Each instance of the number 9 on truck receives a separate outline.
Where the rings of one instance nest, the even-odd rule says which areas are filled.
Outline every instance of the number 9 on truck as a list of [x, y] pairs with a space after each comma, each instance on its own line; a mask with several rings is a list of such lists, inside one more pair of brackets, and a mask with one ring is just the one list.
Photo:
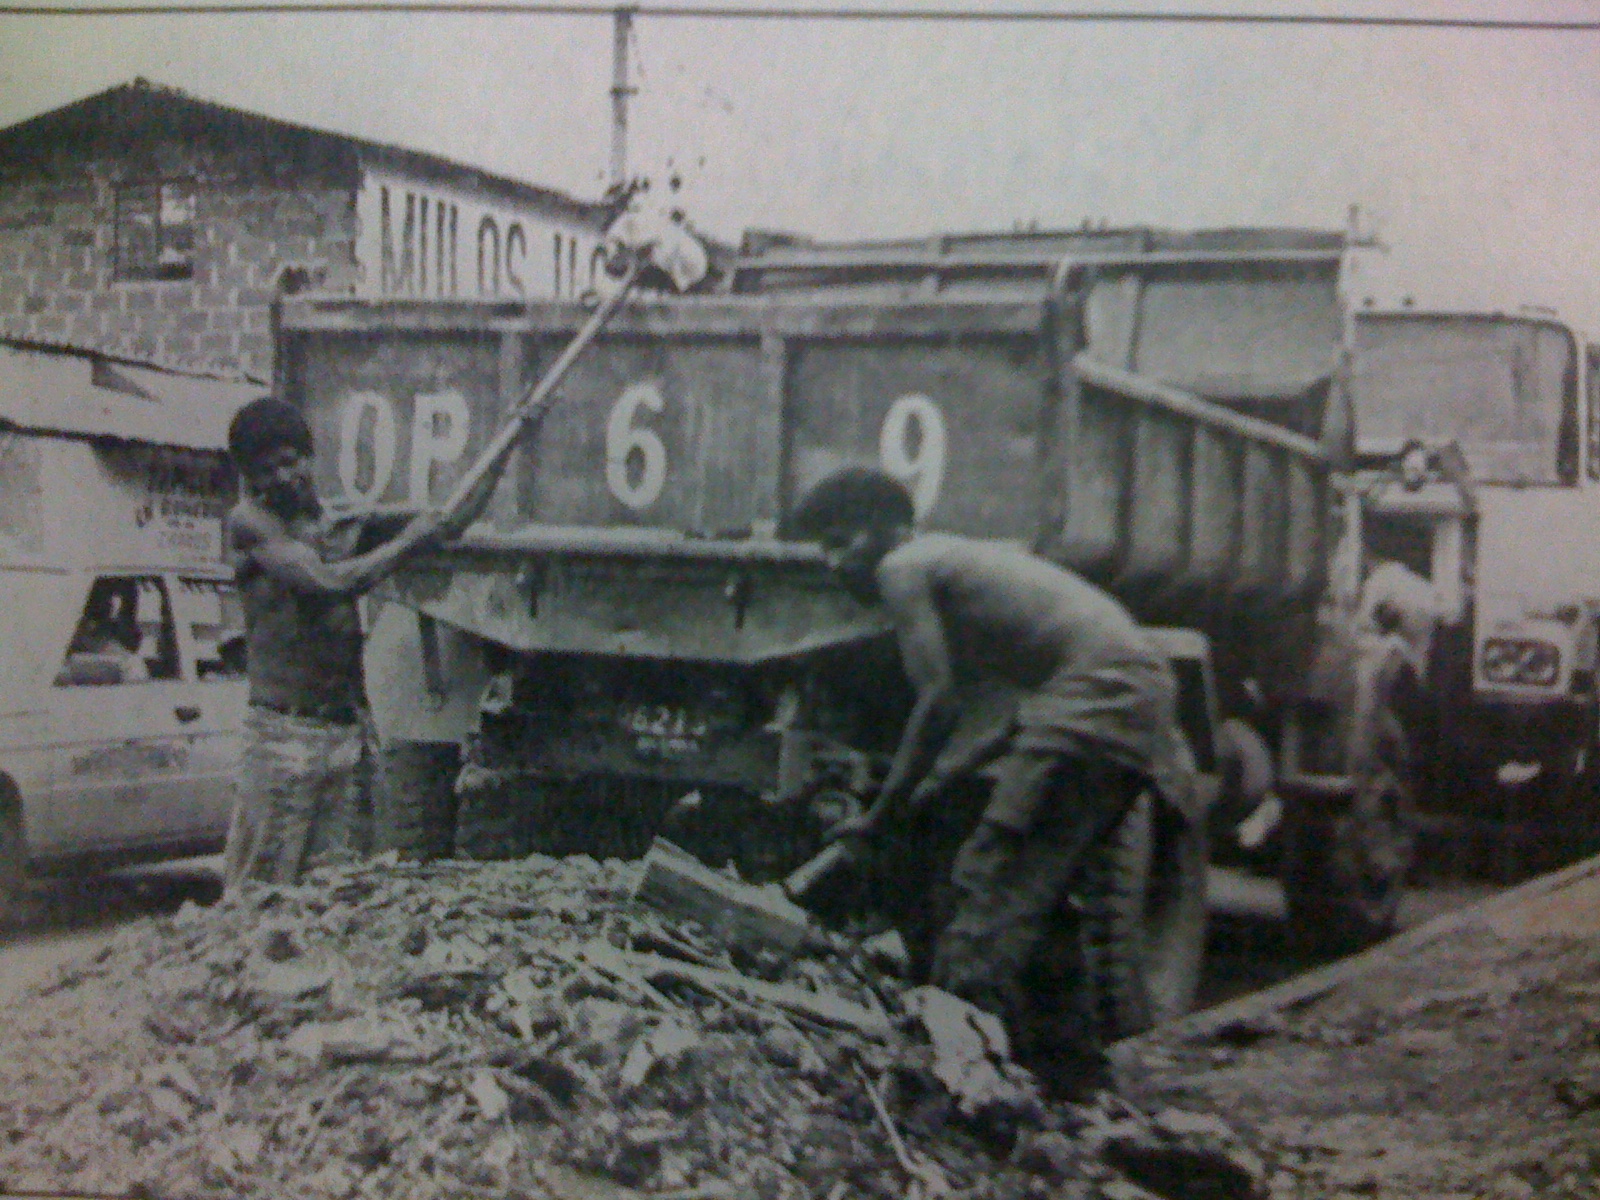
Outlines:
[[947, 441], [945, 423], [938, 405], [926, 395], [911, 393], [897, 398], [888, 409], [880, 431], [879, 454], [883, 469], [907, 486], [910, 491], [917, 519], [925, 518], [937, 501], [945, 468]]

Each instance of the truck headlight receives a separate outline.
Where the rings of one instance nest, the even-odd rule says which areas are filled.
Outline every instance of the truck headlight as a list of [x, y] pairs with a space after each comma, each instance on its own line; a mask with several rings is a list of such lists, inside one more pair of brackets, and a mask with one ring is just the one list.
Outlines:
[[1496, 638], [1485, 640], [1480, 660], [1483, 677], [1488, 683], [1529, 686], [1547, 686], [1555, 683], [1559, 670], [1561, 654], [1558, 647], [1546, 641], [1528, 638]]

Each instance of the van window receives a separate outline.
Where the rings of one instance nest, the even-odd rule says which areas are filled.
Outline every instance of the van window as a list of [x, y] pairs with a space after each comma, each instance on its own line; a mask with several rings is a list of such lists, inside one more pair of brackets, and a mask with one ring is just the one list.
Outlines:
[[188, 629], [195, 656], [196, 675], [201, 679], [239, 679], [245, 676], [245, 630], [242, 603], [232, 583], [220, 580], [185, 578], [179, 581], [175, 602], [177, 621]]
[[80, 619], [55, 683], [59, 686], [89, 686], [178, 679], [179, 670], [175, 630], [164, 582], [158, 576], [103, 576], [91, 585]]

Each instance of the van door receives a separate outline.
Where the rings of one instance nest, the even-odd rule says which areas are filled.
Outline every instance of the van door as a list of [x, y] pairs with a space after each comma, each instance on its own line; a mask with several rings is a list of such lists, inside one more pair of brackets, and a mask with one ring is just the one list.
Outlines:
[[33, 856], [46, 858], [132, 851], [159, 846], [192, 824], [196, 798], [191, 772], [192, 727], [202, 716], [183, 677], [167, 580], [155, 574], [107, 574], [95, 578], [48, 695], [53, 744], [50, 780], [30, 814], [29, 831]]
[[202, 836], [225, 837], [242, 749], [242, 733], [247, 701], [244, 621], [242, 603], [230, 578], [182, 574], [172, 580], [172, 597], [190, 709], [198, 712], [186, 723], [190, 744], [189, 768], [195, 792], [195, 807], [190, 816], [191, 830]]

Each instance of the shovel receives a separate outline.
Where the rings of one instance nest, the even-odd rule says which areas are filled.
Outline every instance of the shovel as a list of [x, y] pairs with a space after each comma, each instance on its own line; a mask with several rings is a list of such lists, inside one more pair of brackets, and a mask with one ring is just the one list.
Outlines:
[[[929, 779], [915, 791], [906, 806], [907, 813], [914, 812], [942, 795], [958, 780], [972, 773], [1002, 750], [1010, 730], [1008, 722], [993, 726], [972, 740], [956, 757], [954, 762], [940, 771], [936, 782], [928, 787]], [[789, 874], [782, 883], [782, 891], [792, 901], [799, 902], [823, 880], [856, 858], [856, 847], [847, 839], [828, 844], [816, 855]]]

